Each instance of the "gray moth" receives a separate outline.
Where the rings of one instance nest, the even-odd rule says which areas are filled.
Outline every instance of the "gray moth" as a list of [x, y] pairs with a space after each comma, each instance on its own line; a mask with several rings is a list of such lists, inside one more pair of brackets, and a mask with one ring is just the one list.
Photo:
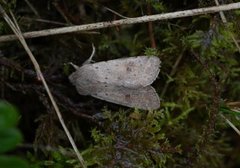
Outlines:
[[156, 109], [160, 107], [160, 100], [154, 88], [150, 86], [157, 77], [159, 73], [160, 69], [160, 64], [161, 62], [159, 58], [155, 56], [139, 56], [135, 57], [123, 58], [93, 63], [89, 63], [75, 69], [77, 70], [69, 76], [69, 79], [72, 84], [76, 86], [78, 93], [82, 95], [90, 95], [96, 98], [104, 100], [110, 102], [122, 105], [129, 107], [147, 110], [151, 110]]

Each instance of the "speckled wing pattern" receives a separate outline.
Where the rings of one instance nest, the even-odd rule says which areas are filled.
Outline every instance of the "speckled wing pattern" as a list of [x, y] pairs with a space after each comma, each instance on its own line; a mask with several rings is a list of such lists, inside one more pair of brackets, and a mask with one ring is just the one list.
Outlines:
[[154, 89], [150, 85], [156, 78], [160, 70], [160, 59], [155, 56], [140, 56], [134, 57], [124, 58], [84, 65], [78, 68], [76, 72], [75, 72], [69, 76], [70, 81], [75, 85], [79, 94], [86, 95], [92, 95], [92, 96], [103, 100], [130, 107], [134, 107], [142, 109], [157, 109], [160, 105], [160, 101], [158, 96]]

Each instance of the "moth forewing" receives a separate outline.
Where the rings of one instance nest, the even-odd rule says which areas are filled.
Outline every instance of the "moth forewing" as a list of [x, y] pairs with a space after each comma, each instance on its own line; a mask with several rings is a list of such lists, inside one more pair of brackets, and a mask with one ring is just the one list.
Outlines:
[[143, 87], [134, 89], [132, 88], [127, 88], [120, 86], [116, 87], [106, 87], [105, 89], [94, 94], [92, 94], [92, 96], [103, 100], [118, 104], [129, 107], [141, 109], [146, 110], [151, 110], [158, 109], [160, 106], [160, 100], [154, 88], [150, 86]]
[[160, 60], [158, 57], [154, 56], [140, 56], [136, 57], [124, 58], [113, 60], [100, 62], [92, 64], [87, 64], [81, 67], [77, 71], [79, 75], [79, 78], [85, 79], [95, 83], [97, 82], [110, 84], [119, 86], [123, 86], [132, 88], [139, 87], [143, 87], [151, 84], [156, 78], [157, 77], [160, 70]]

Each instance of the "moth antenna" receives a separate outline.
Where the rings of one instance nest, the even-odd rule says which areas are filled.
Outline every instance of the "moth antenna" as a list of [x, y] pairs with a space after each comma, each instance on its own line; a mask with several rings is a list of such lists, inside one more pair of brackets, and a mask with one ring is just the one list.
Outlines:
[[95, 55], [95, 47], [93, 43], [92, 44], [92, 50], [93, 48], [91, 55], [83, 64], [83, 65], [88, 64], [90, 64], [94, 55]]
[[71, 62], [67, 63], [71, 65], [77, 70], [79, 67]]

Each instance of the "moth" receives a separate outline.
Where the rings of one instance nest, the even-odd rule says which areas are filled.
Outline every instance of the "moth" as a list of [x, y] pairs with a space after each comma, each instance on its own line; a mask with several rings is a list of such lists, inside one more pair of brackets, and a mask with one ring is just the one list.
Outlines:
[[123, 58], [93, 63], [87, 63], [79, 67], [75, 66], [76, 71], [69, 76], [69, 79], [72, 84], [76, 86], [78, 93], [82, 95], [90, 95], [96, 98], [100, 99], [117, 104], [129, 107], [147, 110], [151, 110], [156, 109], [160, 107], [160, 100], [154, 88], [150, 86], [157, 77], [159, 73], [160, 69], [160, 64], [161, 62], [159, 58], [155, 56], [139, 56], [135, 57]]

